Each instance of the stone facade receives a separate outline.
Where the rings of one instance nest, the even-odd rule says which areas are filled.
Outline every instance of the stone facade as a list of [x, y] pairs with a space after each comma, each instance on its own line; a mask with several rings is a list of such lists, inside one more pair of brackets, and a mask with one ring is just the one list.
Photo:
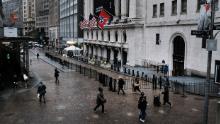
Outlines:
[[[169, 67], [169, 75], [194, 75], [205, 76], [207, 67], [207, 50], [202, 47], [202, 39], [191, 35], [191, 30], [196, 30], [199, 16], [199, 13], [197, 0], [156, 0], [114, 0], [115, 10], [115, 15], [111, 24], [106, 26], [104, 30], [104, 40], [101, 34], [102, 30], [95, 28], [91, 30], [84, 29], [85, 53], [88, 53], [88, 57], [92, 57], [94, 55], [99, 57], [96, 58], [106, 58], [105, 52], [108, 48], [111, 51], [118, 50], [117, 60], [121, 60], [120, 48], [121, 40], [121, 36], [120, 32], [126, 32], [126, 41], [123, 46], [123, 50], [127, 53], [126, 59], [126, 64], [132, 66], [139, 65], [143, 66], [146, 63], [156, 65], [161, 65], [163, 60]], [[92, 0], [85, 0], [84, 18], [88, 19], [90, 13], [93, 13], [94, 8]], [[220, 45], [218, 42], [218, 51], [213, 51], [212, 64], [212, 68], [211, 70], [212, 76], [215, 72], [215, 66], [216, 61], [220, 60]], [[217, 9], [215, 22], [217, 25], [220, 21], [220, 11]], [[110, 59], [112, 65], [115, 58], [114, 56], [114, 52], [111, 52]], [[118, 40], [117, 42], [115, 33], [117, 31]], [[98, 31], [98, 40], [96, 37], [96, 31]], [[110, 31], [110, 41], [107, 32]], [[220, 6], [217, 0], [216, 5]], [[100, 48], [104, 49], [100, 53]], [[220, 37], [220, 36], [217, 36], [217, 41]], [[128, 5], [129, 11], [126, 10]], [[125, 3], [129, 2], [129, 4]]]

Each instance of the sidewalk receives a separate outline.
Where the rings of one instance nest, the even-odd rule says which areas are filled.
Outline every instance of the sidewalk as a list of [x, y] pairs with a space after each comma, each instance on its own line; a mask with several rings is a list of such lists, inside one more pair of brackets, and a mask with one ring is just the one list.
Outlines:
[[[74, 71], [68, 72], [60, 72], [60, 84], [59, 86], [54, 83], [54, 67], [41, 59], [39, 60], [34, 59], [34, 60], [31, 66], [31, 71], [36, 74], [37, 78], [45, 83], [47, 87], [46, 104], [39, 104], [36, 95], [36, 89], [34, 88], [27, 90], [20, 91], [10, 96], [5, 95], [5, 97], [0, 96], [0, 123], [5, 124], [76, 124], [140, 124], [138, 117], [137, 101], [139, 97], [139, 93], [134, 93], [130, 90], [125, 90], [126, 95], [119, 95], [115, 92], [110, 92], [107, 87], [104, 87], [104, 94], [107, 99], [107, 102], [105, 106], [106, 114], [101, 113], [100, 109], [96, 113], [92, 111], [95, 104], [97, 92], [97, 88], [102, 85], [98, 82]], [[161, 90], [143, 89], [141, 90], [146, 94], [149, 105], [147, 111], [146, 124], [201, 124], [202, 122], [203, 107], [204, 101], [203, 97], [188, 94], [186, 98], [181, 95], [170, 93], [170, 100], [172, 104], [172, 108], [170, 110], [169, 105], [158, 107], [153, 107], [153, 96], [161, 93]], [[216, 99], [210, 99], [209, 112], [209, 124], [215, 124]], [[161, 103], [164, 96], [160, 95]]]

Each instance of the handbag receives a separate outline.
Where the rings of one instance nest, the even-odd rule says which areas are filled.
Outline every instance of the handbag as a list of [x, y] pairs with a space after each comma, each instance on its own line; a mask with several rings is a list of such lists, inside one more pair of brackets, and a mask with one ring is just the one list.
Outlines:
[[39, 92], [38, 94], [37, 92], [37, 98], [41, 97], [40, 96]]

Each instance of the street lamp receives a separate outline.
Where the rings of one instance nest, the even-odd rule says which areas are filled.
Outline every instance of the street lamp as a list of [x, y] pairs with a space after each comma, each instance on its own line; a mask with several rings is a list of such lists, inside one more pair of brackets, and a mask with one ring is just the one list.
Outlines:
[[120, 62], [121, 66], [120, 64], [121, 68], [120, 66], [120, 72], [123, 72], [123, 46], [124, 42], [122, 41], [123, 39], [123, 34], [122, 23], [121, 25], [121, 40], [120, 44], [121, 58], [121, 64]]

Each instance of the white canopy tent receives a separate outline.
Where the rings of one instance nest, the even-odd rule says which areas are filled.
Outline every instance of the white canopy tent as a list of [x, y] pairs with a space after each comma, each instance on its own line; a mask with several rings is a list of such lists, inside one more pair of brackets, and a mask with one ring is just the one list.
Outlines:
[[76, 56], [81, 56], [81, 51], [83, 50], [79, 48], [74, 46], [71, 46], [64, 48], [64, 55], [62, 56], [67, 56], [71, 57]]

